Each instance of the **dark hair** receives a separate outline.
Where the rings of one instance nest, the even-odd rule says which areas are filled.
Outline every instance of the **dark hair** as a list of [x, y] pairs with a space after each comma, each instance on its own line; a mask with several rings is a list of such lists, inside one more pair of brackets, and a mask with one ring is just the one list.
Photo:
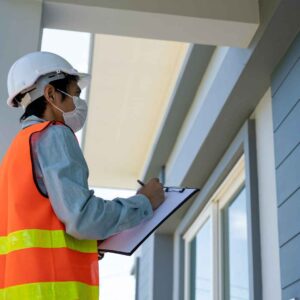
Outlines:
[[[44, 96], [42, 96], [35, 100], [27, 106], [24, 113], [20, 118], [20, 122], [28, 117], [32, 115], [34, 115], [40, 118], [42, 117], [46, 109], [48, 103]], [[67, 88], [69, 84], [73, 81], [78, 81], [79, 77], [74, 75], [66, 75], [66, 77], [62, 79], [56, 80], [49, 83], [50, 84], [56, 89], [63, 90], [61, 91], [67, 92]], [[24, 94], [19, 94], [15, 97], [14, 101], [20, 102], [24, 96]], [[63, 101], [64, 101], [66, 97], [67, 96], [63, 94], [62, 102]], [[17, 106], [17, 103], [15, 102], [15, 106]]]

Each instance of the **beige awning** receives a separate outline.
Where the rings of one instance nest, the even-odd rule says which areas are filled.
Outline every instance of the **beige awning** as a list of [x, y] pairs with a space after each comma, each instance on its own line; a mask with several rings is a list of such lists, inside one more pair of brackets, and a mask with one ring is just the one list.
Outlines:
[[85, 155], [90, 171], [89, 185], [97, 187], [122, 188], [136, 188], [136, 180], [141, 175], [165, 112], [181, 66], [189, 45], [185, 43], [165, 41], [97, 34], [95, 38], [92, 71], [92, 78], [89, 97], [89, 109], [83, 146]]

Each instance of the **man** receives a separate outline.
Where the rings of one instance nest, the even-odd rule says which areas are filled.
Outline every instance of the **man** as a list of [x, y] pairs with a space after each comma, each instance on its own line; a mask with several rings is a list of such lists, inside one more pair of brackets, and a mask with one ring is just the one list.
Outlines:
[[34, 52], [24, 56], [14, 63], [8, 74], [8, 105], [14, 107], [21, 106], [26, 110], [20, 119], [22, 128], [11, 144], [0, 165], [0, 214], [0, 299], [98, 299], [98, 261], [97, 240], [103, 240], [114, 234], [138, 225], [141, 221], [152, 217], [154, 211], [164, 200], [163, 186], [158, 179], [153, 178], [133, 196], [125, 199], [119, 198], [109, 201], [96, 197], [93, 190], [89, 190], [87, 182], [88, 176], [88, 168], [74, 133], [83, 127], [87, 114], [87, 106], [85, 101], [79, 98], [81, 90], [79, 86], [88, 76], [77, 72], [65, 59], [52, 53], [44, 52]]

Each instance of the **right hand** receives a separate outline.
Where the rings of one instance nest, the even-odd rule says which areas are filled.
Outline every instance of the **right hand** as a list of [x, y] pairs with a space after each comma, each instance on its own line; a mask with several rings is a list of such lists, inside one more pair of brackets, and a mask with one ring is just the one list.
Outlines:
[[158, 178], [152, 178], [142, 187], [137, 191], [137, 194], [142, 194], [144, 195], [150, 200], [153, 210], [160, 206], [165, 199], [165, 193], [164, 195], [163, 185], [160, 183]]

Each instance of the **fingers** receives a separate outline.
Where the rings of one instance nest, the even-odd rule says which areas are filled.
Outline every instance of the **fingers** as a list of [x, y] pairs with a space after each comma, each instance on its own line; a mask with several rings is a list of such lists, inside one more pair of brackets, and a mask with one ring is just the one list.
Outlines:
[[160, 179], [156, 177], [154, 178], [152, 178], [148, 181], [151, 182], [149, 181], [154, 182], [160, 183]]
[[161, 187], [162, 189], [164, 187], [162, 183], [161, 183], [159, 178], [155, 177], [156, 178], [151, 178], [149, 181], [149, 182], [153, 182], [158, 183]]
[[150, 181], [152, 181], [159, 182], [159, 178], [155, 177], [156, 178], [151, 178]]

